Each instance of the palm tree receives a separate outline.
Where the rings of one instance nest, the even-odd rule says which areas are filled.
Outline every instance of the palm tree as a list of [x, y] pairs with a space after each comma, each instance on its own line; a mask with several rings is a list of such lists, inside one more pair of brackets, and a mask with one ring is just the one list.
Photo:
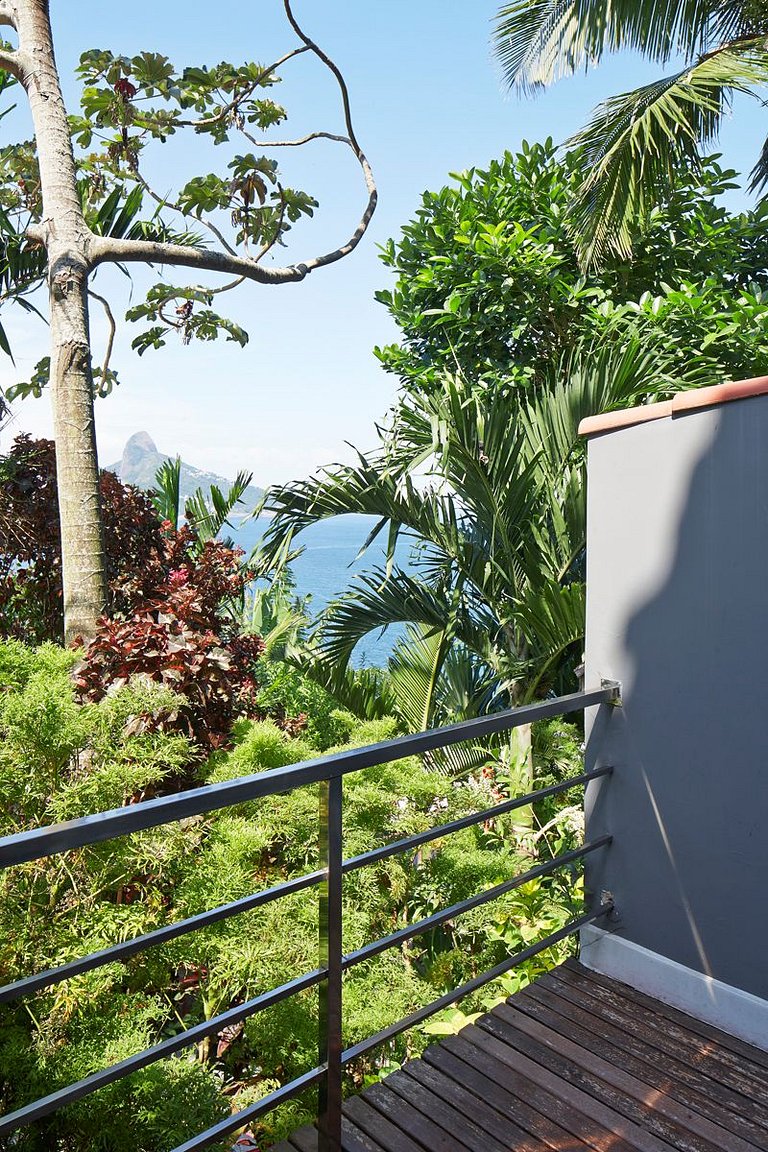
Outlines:
[[[241, 471], [224, 494], [217, 486], [211, 485], [207, 494], [199, 487], [184, 501], [183, 518], [194, 532], [198, 549], [207, 542], [214, 539], [224, 527], [232, 527], [228, 518], [237, 505], [243, 503], [242, 498], [252, 479], [252, 473]], [[155, 474], [155, 486], [151, 493], [153, 504], [161, 520], [168, 521], [174, 530], [180, 529], [182, 516], [181, 493], [181, 460], [179, 456], [164, 461]]]
[[[358, 642], [370, 632], [398, 623], [407, 625], [406, 638], [396, 648], [390, 678], [403, 718], [411, 729], [524, 701], [560, 685], [580, 653], [583, 632], [585, 520], [584, 452], [577, 435], [580, 418], [595, 411], [624, 406], [660, 389], [708, 382], [694, 362], [682, 374], [673, 354], [646, 345], [631, 331], [623, 340], [601, 346], [579, 345], [549, 370], [549, 378], [533, 399], [517, 399], [502, 380], [476, 388], [461, 378], [446, 377], [435, 393], [404, 396], [378, 452], [267, 493], [266, 506], [274, 514], [256, 559], [263, 572], [274, 570], [276, 557], [293, 555], [296, 538], [309, 524], [338, 515], [363, 512], [378, 518], [365, 546], [384, 530], [387, 534], [386, 562], [363, 574], [320, 617], [315, 636], [316, 650], [326, 665], [345, 669]], [[408, 570], [397, 562], [395, 548], [401, 537], [413, 545], [413, 561]]]
[[[618, 0], [610, 4], [593, 0], [515, 0], [500, 7], [495, 33], [495, 47], [507, 84], [523, 92], [549, 85], [562, 76], [598, 63], [605, 53], [632, 48], [660, 65], [682, 61], [672, 74], [650, 84], [607, 100], [596, 109], [588, 125], [567, 143], [581, 150], [584, 183], [573, 207], [572, 224], [584, 266], [598, 262], [611, 250], [628, 257], [632, 250], [633, 232], [672, 184], [681, 166], [699, 169], [702, 149], [713, 143], [734, 93], [751, 93], [768, 81], [768, 6], [758, 0]], [[768, 182], [768, 140], [753, 170], [750, 190], [762, 190]]]

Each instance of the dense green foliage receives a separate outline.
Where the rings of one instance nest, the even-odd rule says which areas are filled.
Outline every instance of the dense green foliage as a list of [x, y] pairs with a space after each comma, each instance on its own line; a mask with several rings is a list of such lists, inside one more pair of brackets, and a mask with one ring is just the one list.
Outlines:
[[670, 189], [635, 232], [632, 260], [616, 257], [582, 275], [578, 266], [577, 239], [568, 226], [568, 208], [582, 181], [581, 160], [576, 152], [559, 156], [550, 140], [543, 144], [523, 145], [521, 152], [453, 177], [455, 182], [425, 195], [415, 216], [383, 250], [383, 261], [396, 275], [395, 287], [377, 293], [402, 332], [400, 343], [377, 351], [383, 363], [411, 390], [426, 388], [444, 371], [460, 371], [474, 379], [485, 374], [501, 374], [509, 386], [528, 391], [545, 381], [553, 363], [561, 362], [581, 341], [621, 342], [627, 320], [639, 325], [645, 343], [668, 346], [683, 366], [691, 355], [700, 356], [725, 376], [756, 375], [768, 370], [768, 300], [763, 293], [763, 274], [768, 258], [764, 207], [740, 215], [729, 212], [717, 198], [734, 185], [735, 172], [723, 170], [713, 157], [696, 176], [680, 171]]
[[[0, 941], [0, 966], [7, 981], [243, 896], [317, 866], [318, 800], [314, 787], [8, 870], [1, 880], [4, 915]], [[0, 1098], [5, 1111], [197, 1023], [317, 965], [317, 896], [310, 890], [72, 980], [2, 1009]], [[137, 726], [135, 719], [168, 709], [173, 701], [168, 689], [136, 678], [95, 704], [77, 704], [69, 674], [75, 655], [50, 645], [34, 650], [11, 641], [0, 645], [0, 780], [3, 833], [87, 814], [174, 788], [180, 775], [193, 782], [218, 781], [299, 761], [318, 752], [318, 746], [279, 730], [271, 721], [238, 723], [232, 749], [203, 760], [187, 737]], [[63, 1152], [160, 1152], [316, 1063], [315, 995], [305, 994], [104, 1090], [22, 1134], [14, 1148], [29, 1152], [55, 1147]], [[531, 883], [351, 972], [345, 981], [345, 1040], [352, 1044], [491, 964], [568, 917], [580, 896], [572, 877]], [[556, 812], [549, 802], [532, 826], [515, 835], [511, 818], [437, 841], [413, 857], [397, 857], [349, 875], [345, 883], [345, 950], [350, 950], [528, 868], [534, 860], [571, 846], [581, 831], [579, 811], [569, 806]], [[414, 759], [358, 773], [345, 781], [345, 852], [346, 856], [492, 804], [509, 786], [501, 764], [458, 782]], [[563, 725], [546, 725], [538, 738], [543, 781], [571, 772], [580, 752], [576, 737]], [[366, 744], [391, 736], [398, 728], [392, 719], [364, 722], [338, 712], [330, 723], [346, 725], [346, 744]], [[425, 1036], [402, 1039], [381, 1055], [385, 1064], [419, 1048]], [[314, 706], [313, 688], [292, 679], [293, 699]], [[317, 738], [324, 743], [331, 731], [317, 713]], [[351, 1082], [359, 1084], [370, 1067], [353, 1068]], [[537, 957], [521, 978], [534, 974], [546, 961]]]

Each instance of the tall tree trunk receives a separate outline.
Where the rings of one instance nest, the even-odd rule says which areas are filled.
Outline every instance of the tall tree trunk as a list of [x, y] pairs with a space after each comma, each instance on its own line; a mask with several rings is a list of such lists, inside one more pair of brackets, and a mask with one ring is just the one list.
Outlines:
[[93, 637], [97, 620], [106, 607], [106, 575], [95, 430], [87, 298], [89, 232], [82, 212], [66, 112], [55, 62], [47, 0], [17, 0], [16, 8], [19, 48], [28, 62], [22, 81], [28, 95], [37, 139], [43, 206], [41, 236], [48, 253], [51, 332], [51, 400], [53, 412], [62, 549], [65, 641]]

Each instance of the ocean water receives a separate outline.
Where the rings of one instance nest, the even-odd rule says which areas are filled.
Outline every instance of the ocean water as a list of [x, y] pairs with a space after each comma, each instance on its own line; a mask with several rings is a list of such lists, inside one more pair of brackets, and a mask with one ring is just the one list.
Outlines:
[[[343, 594], [344, 590], [354, 585], [355, 575], [385, 562], [386, 546], [386, 529], [359, 559], [355, 559], [377, 519], [362, 515], [348, 515], [310, 525], [297, 539], [296, 544], [305, 550], [291, 566], [296, 582], [298, 596], [311, 596], [310, 609], [314, 614]], [[397, 639], [403, 631], [401, 626], [392, 626], [385, 630], [370, 633], [358, 646], [353, 659], [354, 667], [372, 666], [383, 667]], [[243, 521], [230, 533], [237, 544], [249, 554], [263, 534], [269, 523], [269, 519], [260, 517]], [[409, 567], [410, 546], [401, 541], [396, 552], [398, 565]]]

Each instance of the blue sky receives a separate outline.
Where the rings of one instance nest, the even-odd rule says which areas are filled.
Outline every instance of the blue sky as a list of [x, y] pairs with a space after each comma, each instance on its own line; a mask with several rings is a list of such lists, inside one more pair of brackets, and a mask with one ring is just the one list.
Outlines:
[[[505, 96], [490, 53], [490, 35], [496, 0], [295, 0], [296, 16], [342, 68], [350, 87], [357, 135], [374, 168], [381, 200], [371, 229], [356, 253], [336, 266], [314, 273], [305, 283], [278, 288], [245, 285], [221, 304], [251, 335], [245, 351], [228, 342], [185, 347], [172, 338], [165, 349], [138, 358], [130, 349], [131, 325], [122, 325], [113, 362], [123, 382], [118, 390], [96, 407], [101, 464], [116, 461], [128, 436], [146, 429], [161, 449], [225, 476], [249, 468], [260, 485], [301, 477], [322, 464], [351, 458], [347, 441], [365, 450], [375, 442], [374, 425], [392, 403], [396, 381], [381, 371], [371, 349], [396, 338], [396, 329], [372, 295], [389, 277], [376, 249], [413, 215], [423, 191], [445, 185], [450, 172], [484, 164], [525, 139], [564, 138], [581, 125], [598, 100], [651, 78], [657, 70], [631, 56], [610, 60], [589, 75], [565, 80], [535, 100]], [[72, 72], [82, 49], [104, 46], [129, 55], [145, 49], [164, 52], [179, 65], [274, 59], [294, 42], [279, 0], [160, 3], [135, 0], [129, 5], [51, 0], [58, 59], [71, 110], [77, 101]], [[321, 205], [315, 220], [298, 228], [281, 261], [291, 262], [334, 246], [352, 230], [366, 198], [355, 163], [336, 145], [315, 144], [286, 171], [293, 182], [316, 195]], [[341, 130], [340, 110], [331, 78], [306, 56], [290, 62], [278, 97], [287, 107], [292, 135], [316, 128]], [[159, 191], [168, 191], [174, 179], [217, 169], [224, 155], [196, 139], [172, 142], [150, 162]], [[723, 137], [726, 161], [745, 171], [753, 162], [768, 125], [758, 103], [742, 101]], [[16, 309], [3, 313], [22, 378], [46, 352], [47, 330]], [[94, 288], [110, 295], [118, 314], [157, 277], [136, 272], [133, 287], [118, 273], [101, 270]], [[0, 450], [21, 430], [50, 435], [48, 398], [17, 405], [15, 423], [1, 434]], [[101, 318], [93, 314], [95, 358], [105, 337]], [[15, 374], [7, 361], [0, 365], [0, 383], [10, 383]], [[27, 132], [17, 120], [12, 130]]]

